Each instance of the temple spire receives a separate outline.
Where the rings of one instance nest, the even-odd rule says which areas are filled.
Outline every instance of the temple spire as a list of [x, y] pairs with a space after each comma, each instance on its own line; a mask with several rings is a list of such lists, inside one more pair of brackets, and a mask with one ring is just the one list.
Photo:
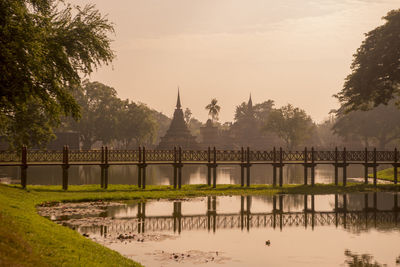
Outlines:
[[180, 97], [179, 86], [178, 88], [178, 94], [176, 107], [177, 109], [181, 109], [181, 104]]
[[248, 103], [248, 107], [250, 108], [254, 107], [253, 106], [251, 95], [251, 92], [249, 98]]

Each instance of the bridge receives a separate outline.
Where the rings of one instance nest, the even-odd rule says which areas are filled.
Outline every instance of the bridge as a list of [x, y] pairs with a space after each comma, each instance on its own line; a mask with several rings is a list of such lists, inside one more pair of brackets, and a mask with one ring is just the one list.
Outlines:
[[[273, 186], [283, 186], [283, 167], [288, 164], [296, 164], [304, 166], [304, 184], [315, 185], [315, 167], [319, 164], [328, 164], [333, 166], [335, 171], [335, 184], [339, 185], [339, 169], [343, 172], [342, 184], [346, 187], [347, 179], [347, 167], [351, 164], [363, 164], [365, 172], [364, 182], [368, 184], [368, 172], [372, 167], [373, 173], [373, 184], [377, 185], [377, 167], [381, 164], [391, 164], [394, 168], [394, 184], [398, 183], [397, 170], [400, 165], [399, 158], [399, 150], [387, 151], [368, 150], [358, 151], [347, 151], [345, 147], [341, 152], [336, 148], [331, 151], [318, 151], [313, 148], [302, 151], [285, 151], [281, 148], [268, 151], [250, 150], [249, 147], [238, 150], [218, 150], [210, 147], [206, 150], [183, 150], [179, 147], [172, 150], [146, 150], [144, 146], [136, 150], [115, 150], [104, 147], [99, 150], [71, 150], [65, 145], [62, 151], [28, 150], [25, 146], [19, 151], [0, 151], [0, 166], [19, 166], [21, 170], [21, 186], [26, 188], [27, 180], [27, 167], [32, 166], [61, 166], [62, 172], [63, 189], [68, 190], [68, 168], [73, 165], [98, 165], [101, 169], [100, 183], [102, 188], [108, 188], [108, 168], [112, 165], [133, 165], [138, 167], [138, 187], [146, 188], [146, 166], [151, 165], [169, 165], [173, 166], [174, 188], [181, 188], [182, 182], [182, 168], [186, 165], [207, 165], [207, 184], [216, 188], [217, 169], [218, 165], [238, 165], [241, 169], [241, 186], [251, 186], [251, 166], [255, 164], [273, 165]], [[308, 176], [310, 172], [310, 180]]]
[[[138, 203], [138, 214], [134, 217], [126, 217], [114, 219], [104, 222], [100, 222], [92, 226], [82, 226], [78, 229], [84, 233], [96, 233], [102, 235], [117, 235], [125, 233], [133, 233], [158, 232], [167, 231], [181, 233], [182, 231], [201, 230], [215, 231], [225, 229], [239, 229], [249, 231], [254, 228], [269, 228], [282, 230], [286, 227], [301, 227], [314, 229], [315, 227], [328, 226], [342, 227], [345, 229], [357, 231], [375, 228], [384, 229], [388, 227], [400, 226], [400, 210], [398, 206], [398, 198], [397, 194], [393, 194], [393, 205], [391, 209], [381, 210], [377, 208], [378, 204], [376, 194], [373, 195], [373, 207], [368, 207], [368, 194], [365, 194], [365, 206], [359, 210], [348, 210], [346, 195], [342, 195], [342, 201], [339, 201], [339, 195], [335, 195], [335, 208], [330, 211], [315, 211], [314, 204], [314, 196], [305, 196], [304, 207], [303, 211], [291, 212], [283, 212], [283, 196], [273, 197], [273, 210], [269, 212], [255, 213], [251, 213], [250, 209], [251, 205], [251, 196], [241, 197], [241, 207], [239, 213], [217, 213], [216, 208], [216, 197], [208, 197], [208, 208], [206, 214], [188, 215], [183, 215], [181, 211], [181, 201], [174, 202], [173, 213], [169, 216], [145, 216], [145, 203]], [[311, 198], [311, 206], [308, 208], [308, 203]]]

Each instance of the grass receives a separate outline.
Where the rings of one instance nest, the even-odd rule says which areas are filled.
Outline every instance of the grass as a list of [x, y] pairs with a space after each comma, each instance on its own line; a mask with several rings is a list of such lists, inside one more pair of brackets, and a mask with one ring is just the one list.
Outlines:
[[[377, 172], [377, 178], [383, 180], [390, 181], [394, 181], [394, 168], [386, 168], [388, 169], [384, 169]], [[398, 176], [400, 179], [400, 167], [398, 170]], [[373, 177], [373, 174], [370, 174], [367, 176], [372, 177]]]
[[377, 191], [400, 191], [400, 185], [379, 185], [375, 188], [371, 185], [355, 184], [349, 184], [345, 187], [319, 184], [313, 187], [301, 185], [286, 185], [281, 188], [274, 188], [268, 185], [255, 185], [248, 188], [242, 188], [236, 185], [220, 185], [215, 189], [205, 185], [184, 185], [181, 190], [174, 190], [169, 186], [148, 186], [146, 190], [140, 189], [136, 186], [126, 185], [110, 185], [108, 190], [100, 189], [98, 185], [70, 186], [68, 191], [61, 190], [59, 186], [30, 186], [25, 190], [15, 185], [0, 185], [0, 266], [141, 266], [134, 262], [111, 250], [83, 237], [77, 232], [54, 223], [49, 220], [38, 215], [35, 207], [41, 203], [48, 202], [86, 201], [101, 199], [106, 200], [152, 199], [165, 198], [180, 198], [211, 195], [269, 195], [282, 193], [289, 194], [326, 194]]

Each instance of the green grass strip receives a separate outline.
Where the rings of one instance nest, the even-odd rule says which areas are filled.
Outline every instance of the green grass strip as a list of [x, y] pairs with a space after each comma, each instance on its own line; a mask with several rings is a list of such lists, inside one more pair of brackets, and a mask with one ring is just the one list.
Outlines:
[[[388, 169], [384, 169], [377, 172], [377, 179], [389, 181], [394, 181], [394, 168], [386, 168]], [[398, 177], [400, 180], [400, 168], [398, 168]], [[371, 178], [373, 177], [373, 174], [371, 174], [367, 175]]]
[[316, 184], [314, 187], [301, 185], [286, 185], [281, 188], [267, 185], [254, 185], [248, 188], [243, 188], [237, 185], [218, 185], [216, 189], [205, 185], [184, 185], [181, 190], [175, 190], [170, 186], [148, 186], [145, 191], [133, 185], [110, 185], [108, 190], [100, 189], [98, 185], [92, 185], [70, 186], [68, 191], [61, 190], [59, 186], [30, 186], [25, 190], [16, 185], [0, 185], [0, 266], [142, 266], [103, 246], [81, 236], [78, 232], [56, 224], [36, 213], [36, 206], [46, 202], [58, 202], [102, 200], [158, 199], [162, 198], [171, 199], [212, 195], [256, 195], [291, 194], [325, 194], [382, 191], [400, 191], [400, 185], [377, 185], [349, 184], [345, 187], [341, 186]]

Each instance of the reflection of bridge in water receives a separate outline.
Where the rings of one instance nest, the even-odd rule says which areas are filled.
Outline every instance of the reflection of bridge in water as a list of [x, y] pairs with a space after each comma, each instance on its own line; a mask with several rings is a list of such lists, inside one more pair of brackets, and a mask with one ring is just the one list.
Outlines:
[[315, 203], [314, 196], [304, 196], [304, 205], [302, 211], [292, 212], [283, 212], [283, 195], [273, 197], [273, 206], [272, 211], [264, 213], [251, 213], [252, 196], [241, 196], [240, 209], [240, 213], [230, 213], [218, 214], [216, 207], [216, 197], [207, 197], [207, 211], [205, 214], [193, 215], [184, 215], [181, 211], [182, 202], [178, 201], [174, 202], [172, 216], [146, 216], [146, 203], [138, 203], [138, 212], [136, 217], [128, 217], [115, 219], [109, 224], [100, 226], [82, 227], [79, 229], [83, 232], [98, 232], [102, 235], [109, 234], [117, 234], [131, 232], [135, 232], [140, 233], [158, 231], [171, 231], [178, 232], [192, 230], [206, 230], [216, 232], [217, 229], [230, 229], [234, 228], [250, 230], [252, 228], [266, 228], [281, 229], [293, 226], [313, 229], [318, 226], [340, 226], [346, 229], [356, 229], [360, 230], [374, 228], [384, 228], [400, 225], [400, 210], [398, 206], [398, 195], [393, 193], [393, 205], [391, 209], [382, 210], [378, 208], [378, 203], [377, 194], [373, 193], [373, 206], [371, 208], [368, 203], [369, 201], [368, 193], [364, 195], [364, 207], [359, 210], [348, 210], [347, 195], [335, 195], [335, 202], [334, 209], [330, 211], [315, 211]]

